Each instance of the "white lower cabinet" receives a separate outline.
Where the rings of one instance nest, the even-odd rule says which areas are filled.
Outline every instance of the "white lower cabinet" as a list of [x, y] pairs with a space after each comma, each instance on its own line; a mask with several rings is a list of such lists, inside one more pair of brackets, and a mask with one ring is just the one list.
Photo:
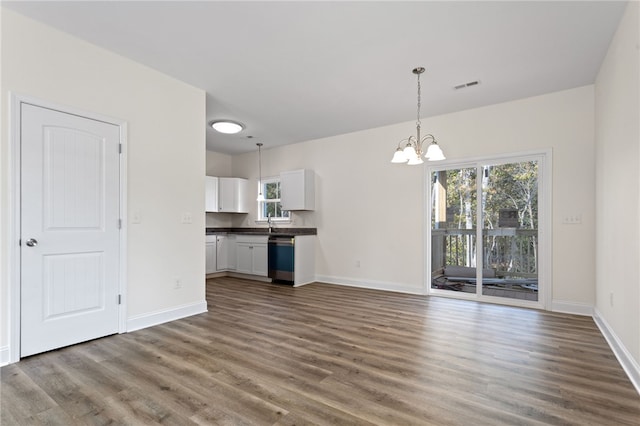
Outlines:
[[[226, 234], [206, 235], [206, 274], [226, 271], [263, 277], [268, 277], [268, 236], [260, 235]], [[303, 285], [315, 281], [315, 236], [295, 236], [294, 268], [295, 274], [294, 286]]]
[[316, 236], [314, 235], [295, 236], [294, 267], [295, 274], [294, 277], [294, 287], [300, 286], [306, 284], [311, 283], [315, 281], [315, 244]]
[[252, 251], [253, 247], [248, 243], [237, 243], [236, 250], [237, 257], [236, 268], [236, 272], [242, 273], [251, 274], [253, 270], [253, 262]]
[[225, 235], [217, 235], [216, 240], [216, 271], [223, 271], [228, 270], [228, 237]]
[[268, 237], [264, 236], [248, 236], [238, 235], [236, 245], [236, 267], [235, 272], [266, 277], [268, 274], [268, 258], [267, 241]]
[[217, 269], [216, 266], [216, 257], [217, 253], [216, 242], [216, 235], [206, 235], [206, 241], [205, 245], [206, 253], [206, 274], [215, 273]]
[[237, 236], [233, 234], [227, 234], [227, 270], [231, 271], [235, 271], [237, 266]]
[[253, 272], [255, 275], [264, 276], [264, 277], [268, 276], [268, 250], [267, 243], [262, 244], [256, 244], [253, 249], [252, 256], [252, 260]]

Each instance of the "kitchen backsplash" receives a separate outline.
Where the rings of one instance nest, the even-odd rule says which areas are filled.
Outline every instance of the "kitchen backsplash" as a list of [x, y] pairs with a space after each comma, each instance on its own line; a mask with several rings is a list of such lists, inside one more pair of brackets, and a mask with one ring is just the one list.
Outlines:
[[[257, 217], [251, 214], [217, 213], [206, 213], [205, 224], [207, 228], [232, 227], [236, 228], [245, 227], [253, 227], [260, 226], [264, 222], [256, 223]], [[291, 221], [287, 223], [275, 223], [274, 226], [283, 228], [294, 227], [315, 227], [314, 211], [298, 211], [296, 212], [291, 212]]]

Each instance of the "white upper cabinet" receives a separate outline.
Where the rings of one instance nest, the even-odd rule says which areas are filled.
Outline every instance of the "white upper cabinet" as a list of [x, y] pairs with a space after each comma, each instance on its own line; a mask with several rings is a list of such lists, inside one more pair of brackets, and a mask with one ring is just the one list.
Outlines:
[[218, 212], [218, 177], [206, 176], [205, 181], [206, 194], [205, 199], [205, 212]]
[[205, 212], [212, 212], [237, 213], [248, 213], [247, 193], [248, 189], [248, 180], [243, 178], [217, 177], [206, 176], [206, 189]]
[[290, 211], [303, 210], [315, 210], [315, 175], [313, 170], [301, 169], [302, 170], [289, 171], [280, 173], [281, 197], [281, 201], [282, 209]]

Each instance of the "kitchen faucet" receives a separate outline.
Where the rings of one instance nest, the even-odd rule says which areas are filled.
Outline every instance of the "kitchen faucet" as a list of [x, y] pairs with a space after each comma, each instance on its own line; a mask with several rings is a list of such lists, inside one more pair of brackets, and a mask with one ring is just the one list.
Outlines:
[[269, 212], [267, 221], [268, 223], [268, 233], [271, 233], [273, 229], [272, 227], [271, 216], [271, 212], [270, 214]]

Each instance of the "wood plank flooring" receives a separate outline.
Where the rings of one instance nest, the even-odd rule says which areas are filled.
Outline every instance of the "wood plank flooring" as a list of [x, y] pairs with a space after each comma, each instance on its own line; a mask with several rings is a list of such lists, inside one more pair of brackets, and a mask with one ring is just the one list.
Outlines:
[[340, 287], [317, 283], [298, 288], [230, 278], [218, 278], [207, 281], [208, 313], [126, 334], [117, 335], [27, 358], [1, 369], [1, 425], [145, 424], [204, 425], [640, 425], [640, 399], [591, 318], [455, 300]]

